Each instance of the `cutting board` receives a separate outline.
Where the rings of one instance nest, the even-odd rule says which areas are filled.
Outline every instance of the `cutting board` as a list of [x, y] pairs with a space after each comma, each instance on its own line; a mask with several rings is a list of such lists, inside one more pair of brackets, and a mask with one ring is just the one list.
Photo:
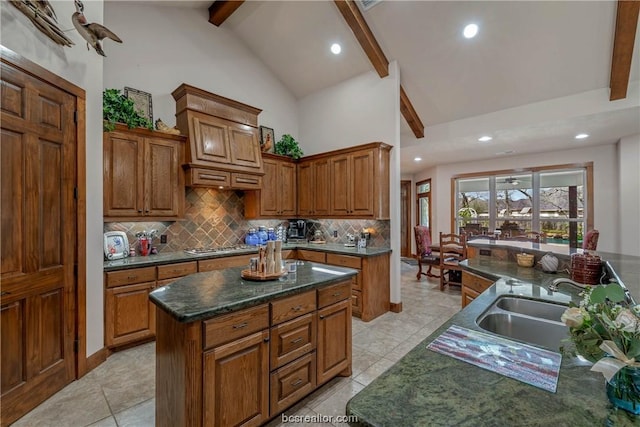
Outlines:
[[561, 354], [544, 349], [513, 341], [493, 335], [480, 332], [457, 326], [452, 325], [426, 347], [431, 350], [471, 364], [542, 389], [555, 393], [557, 386], [559, 371], [562, 358]]

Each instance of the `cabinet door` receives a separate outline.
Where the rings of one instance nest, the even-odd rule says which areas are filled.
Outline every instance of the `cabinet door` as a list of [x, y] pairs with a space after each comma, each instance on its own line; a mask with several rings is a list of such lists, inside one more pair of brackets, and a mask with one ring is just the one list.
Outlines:
[[155, 282], [148, 282], [138, 284], [121, 286], [107, 289], [105, 299], [105, 339], [107, 347], [114, 347], [145, 339], [154, 337], [156, 324], [155, 319], [155, 307], [149, 300], [148, 296], [155, 286]]
[[251, 168], [260, 168], [262, 163], [262, 158], [257, 135], [257, 129], [250, 126], [229, 122], [228, 123], [229, 139], [230, 155], [231, 153], [230, 162], [234, 165], [245, 166]]
[[137, 216], [143, 214], [143, 176], [142, 172], [143, 162], [142, 141], [135, 135], [122, 132], [103, 133], [103, 166], [104, 216]]
[[221, 427], [232, 426], [259, 426], [269, 417], [269, 348], [268, 344], [269, 330], [264, 330], [215, 348], [209, 352], [204, 353], [204, 379], [203, 383], [204, 413], [204, 425]]
[[314, 185], [313, 189], [314, 199], [314, 207], [313, 211], [314, 215], [322, 216], [323, 215], [329, 215], [331, 211], [330, 204], [331, 185], [330, 184], [330, 166], [329, 159], [325, 158], [314, 161]]
[[279, 172], [278, 189], [279, 215], [284, 216], [292, 217], [296, 215], [296, 193], [297, 195], [296, 166], [294, 163], [284, 162], [279, 163]]
[[462, 299], [461, 304], [462, 308], [466, 307], [469, 303], [471, 303], [474, 299], [480, 295], [480, 293], [463, 285], [461, 288], [461, 293]]
[[331, 214], [338, 216], [347, 216], [351, 213], [350, 198], [350, 194], [351, 184], [349, 170], [350, 157], [346, 155], [332, 157], [330, 160], [330, 186], [331, 190], [330, 198]]
[[298, 215], [302, 216], [311, 215], [314, 213], [314, 195], [318, 190], [314, 183], [314, 179], [315, 169], [313, 161], [306, 161], [298, 164], [297, 177], [297, 191]]
[[318, 311], [317, 362], [317, 384], [319, 385], [327, 381], [340, 373], [347, 375], [351, 375], [351, 361], [352, 357], [351, 348], [352, 343], [351, 330], [351, 301], [347, 299], [319, 310]]
[[193, 132], [190, 133], [193, 139], [190, 143], [195, 154], [191, 159], [194, 163], [206, 165], [210, 162], [227, 163], [231, 163], [231, 154], [229, 138], [228, 121], [204, 114], [193, 112], [191, 116]]
[[180, 166], [180, 142], [165, 140], [158, 138], [145, 138], [144, 142], [145, 146], [144, 164], [145, 178], [144, 186], [145, 190], [144, 215], [155, 216], [180, 216], [181, 200], [185, 197], [179, 180]]
[[259, 195], [260, 199], [260, 212], [261, 216], [277, 216], [279, 212], [278, 200], [278, 194], [279, 190], [278, 183], [279, 165], [277, 161], [265, 158], [263, 161], [263, 167], [265, 174], [263, 181], [263, 185]]
[[366, 216], [372, 216], [374, 213], [374, 205], [373, 201], [374, 195], [374, 170], [373, 153], [370, 149], [352, 154], [350, 160], [350, 182], [351, 186], [350, 197], [350, 213], [348, 214], [361, 217]]

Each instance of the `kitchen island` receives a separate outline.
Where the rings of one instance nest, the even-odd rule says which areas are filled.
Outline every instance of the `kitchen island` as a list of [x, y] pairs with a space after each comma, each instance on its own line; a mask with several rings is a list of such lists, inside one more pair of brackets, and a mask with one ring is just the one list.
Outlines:
[[544, 273], [536, 269], [520, 267], [512, 261], [496, 259], [488, 256], [479, 256], [464, 262], [466, 271], [496, 280], [494, 284], [412, 350], [402, 359], [351, 399], [347, 405], [347, 414], [359, 417], [356, 425], [379, 426], [599, 426], [607, 425], [628, 426], [640, 424], [640, 419], [620, 410], [613, 409], [606, 398], [603, 374], [589, 371], [591, 363], [564, 354], [561, 363], [556, 392], [552, 393], [427, 349], [427, 345], [454, 324], [475, 331], [485, 332], [476, 324], [476, 320], [499, 295], [519, 295], [558, 303], [579, 302], [578, 290], [563, 286], [559, 291], [549, 292], [549, 286], [558, 275]]
[[153, 291], [149, 297], [156, 307], [156, 426], [193, 425], [260, 425], [292, 405], [335, 376], [349, 376], [351, 372], [351, 282], [358, 270], [298, 260], [296, 273], [289, 273], [276, 280], [260, 281], [241, 279], [241, 272], [245, 266], [188, 275]]

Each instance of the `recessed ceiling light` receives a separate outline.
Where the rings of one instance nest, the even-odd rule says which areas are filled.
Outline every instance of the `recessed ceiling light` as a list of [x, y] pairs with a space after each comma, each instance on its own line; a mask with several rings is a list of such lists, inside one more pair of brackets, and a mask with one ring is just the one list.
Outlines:
[[463, 29], [463, 34], [465, 38], [472, 38], [476, 36], [478, 32], [478, 26], [475, 24], [469, 24]]
[[581, 133], [577, 135], [576, 134], [575, 139], [584, 139], [588, 137], [589, 135], [585, 133]]
[[490, 136], [483, 136], [479, 138], [478, 141], [483, 142], [487, 142], [492, 140], [493, 138]]
[[416, 157], [415, 156], [414, 161], [418, 162], [422, 160], [422, 158], [420, 157]]
[[337, 43], [335, 43], [331, 45], [331, 52], [336, 55], [340, 54], [341, 50], [341, 45]]

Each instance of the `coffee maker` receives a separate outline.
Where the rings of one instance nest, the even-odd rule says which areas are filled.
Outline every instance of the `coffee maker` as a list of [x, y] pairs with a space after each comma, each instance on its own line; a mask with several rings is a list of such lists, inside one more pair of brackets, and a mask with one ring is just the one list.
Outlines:
[[290, 219], [289, 221], [288, 236], [288, 240], [306, 240], [307, 224], [305, 220], [301, 219]]

